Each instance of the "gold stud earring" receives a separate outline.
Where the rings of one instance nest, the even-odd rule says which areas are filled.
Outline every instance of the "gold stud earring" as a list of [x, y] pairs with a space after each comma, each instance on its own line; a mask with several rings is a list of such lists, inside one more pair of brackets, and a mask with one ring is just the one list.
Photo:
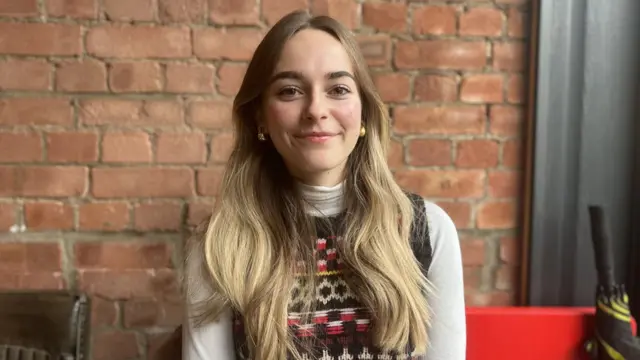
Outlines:
[[261, 141], [265, 141], [266, 139], [266, 138], [263, 132], [261, 130], [258, 134], [258, 140]]
[[360, 137], [364, 137], [366, 133], [366, 129], [364, 125], [362, 125], [360, 131]]

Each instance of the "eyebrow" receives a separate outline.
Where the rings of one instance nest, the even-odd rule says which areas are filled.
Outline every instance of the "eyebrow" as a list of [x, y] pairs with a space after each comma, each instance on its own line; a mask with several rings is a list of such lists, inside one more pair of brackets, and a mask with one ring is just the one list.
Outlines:
[[[305, 79], [301, 72], [293, 71], [284, 71], [277, 73], [270, 79], [270, 84], [280, 79], [293, 79], [301, 81]], [[349, 77], [355, 81], [354, 76], [350, 72], [346, 71], [338, 71], [332, 72], [327, 73], [325, 77], [329, 80], [332, 80], [344, 77]]]

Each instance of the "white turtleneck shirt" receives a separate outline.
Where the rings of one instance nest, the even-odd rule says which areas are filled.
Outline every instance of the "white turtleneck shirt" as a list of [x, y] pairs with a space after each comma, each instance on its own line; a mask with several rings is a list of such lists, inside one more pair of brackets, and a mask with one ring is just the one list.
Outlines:
[[[466, 325], [463, 274], [460, 243], [455, 225], [443, 209], [431, 202], [424, 200], [432, 251], [432, 259], [427, 277], [434, 290], [427, 294], [431, 317], [431, 325], [428, 331], [429, 337], [429, 344], [426, 360], [464, 360], [466, 356]], [[235, 360], [235, 354], [230, 311], [218, 321], [195, 329], [188, 317], [189, 304], [197, 299], [187, 299], [186, 313], [183, 330], [183, 360]], [[314, 186], [300, 184], [304, 196], [308, 204], [307, 212], [314, 216], [334, 216], [343, 210], [343, 184], [332, 187]], [[185, 274], [191, 284], [198, 283], [197, 279], [203, 276], [195, 267], [187, 265]]]

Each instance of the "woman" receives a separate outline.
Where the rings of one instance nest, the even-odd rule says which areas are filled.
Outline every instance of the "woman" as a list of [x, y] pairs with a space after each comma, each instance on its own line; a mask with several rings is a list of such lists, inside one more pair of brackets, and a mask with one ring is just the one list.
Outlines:
[[[227, 166], [213, 216], [189, 243], [185, 274], [188, 316], [183, 332], [184, 358], [194, 360], [257, 359], [392, 359], [426, 355], [426, 359], [458, 360], [465, 358], [465, 324], [462, 268], [456, 228], [444, 211], [432, 203], [405, 194], [395, 182], [386, 162], [389, 121], [387, 112], [376, 90], [355, 40], [344, 27], [329, 17], [312, 17], [305, 12], [294, 12], [284, 17], [270, 30], [255, 52], [234, 103], [235, 144]], [[428, 222], [413, 221], [425, 216]]]

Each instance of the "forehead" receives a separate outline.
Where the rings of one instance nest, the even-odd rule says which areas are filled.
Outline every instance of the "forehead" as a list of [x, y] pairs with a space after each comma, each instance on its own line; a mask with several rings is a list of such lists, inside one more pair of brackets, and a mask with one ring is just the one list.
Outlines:
[[274, 72], [289, 71], [296, 71], [311, 77], [316, 74], [324, 76], [327, 72], [344, 71], [352, 72], [352, 62], [344, 46], [336, 39], [331, 35], [323, 31], [314, 29], [306, 29], [299, 32], [286, 42], [284, 46]]

